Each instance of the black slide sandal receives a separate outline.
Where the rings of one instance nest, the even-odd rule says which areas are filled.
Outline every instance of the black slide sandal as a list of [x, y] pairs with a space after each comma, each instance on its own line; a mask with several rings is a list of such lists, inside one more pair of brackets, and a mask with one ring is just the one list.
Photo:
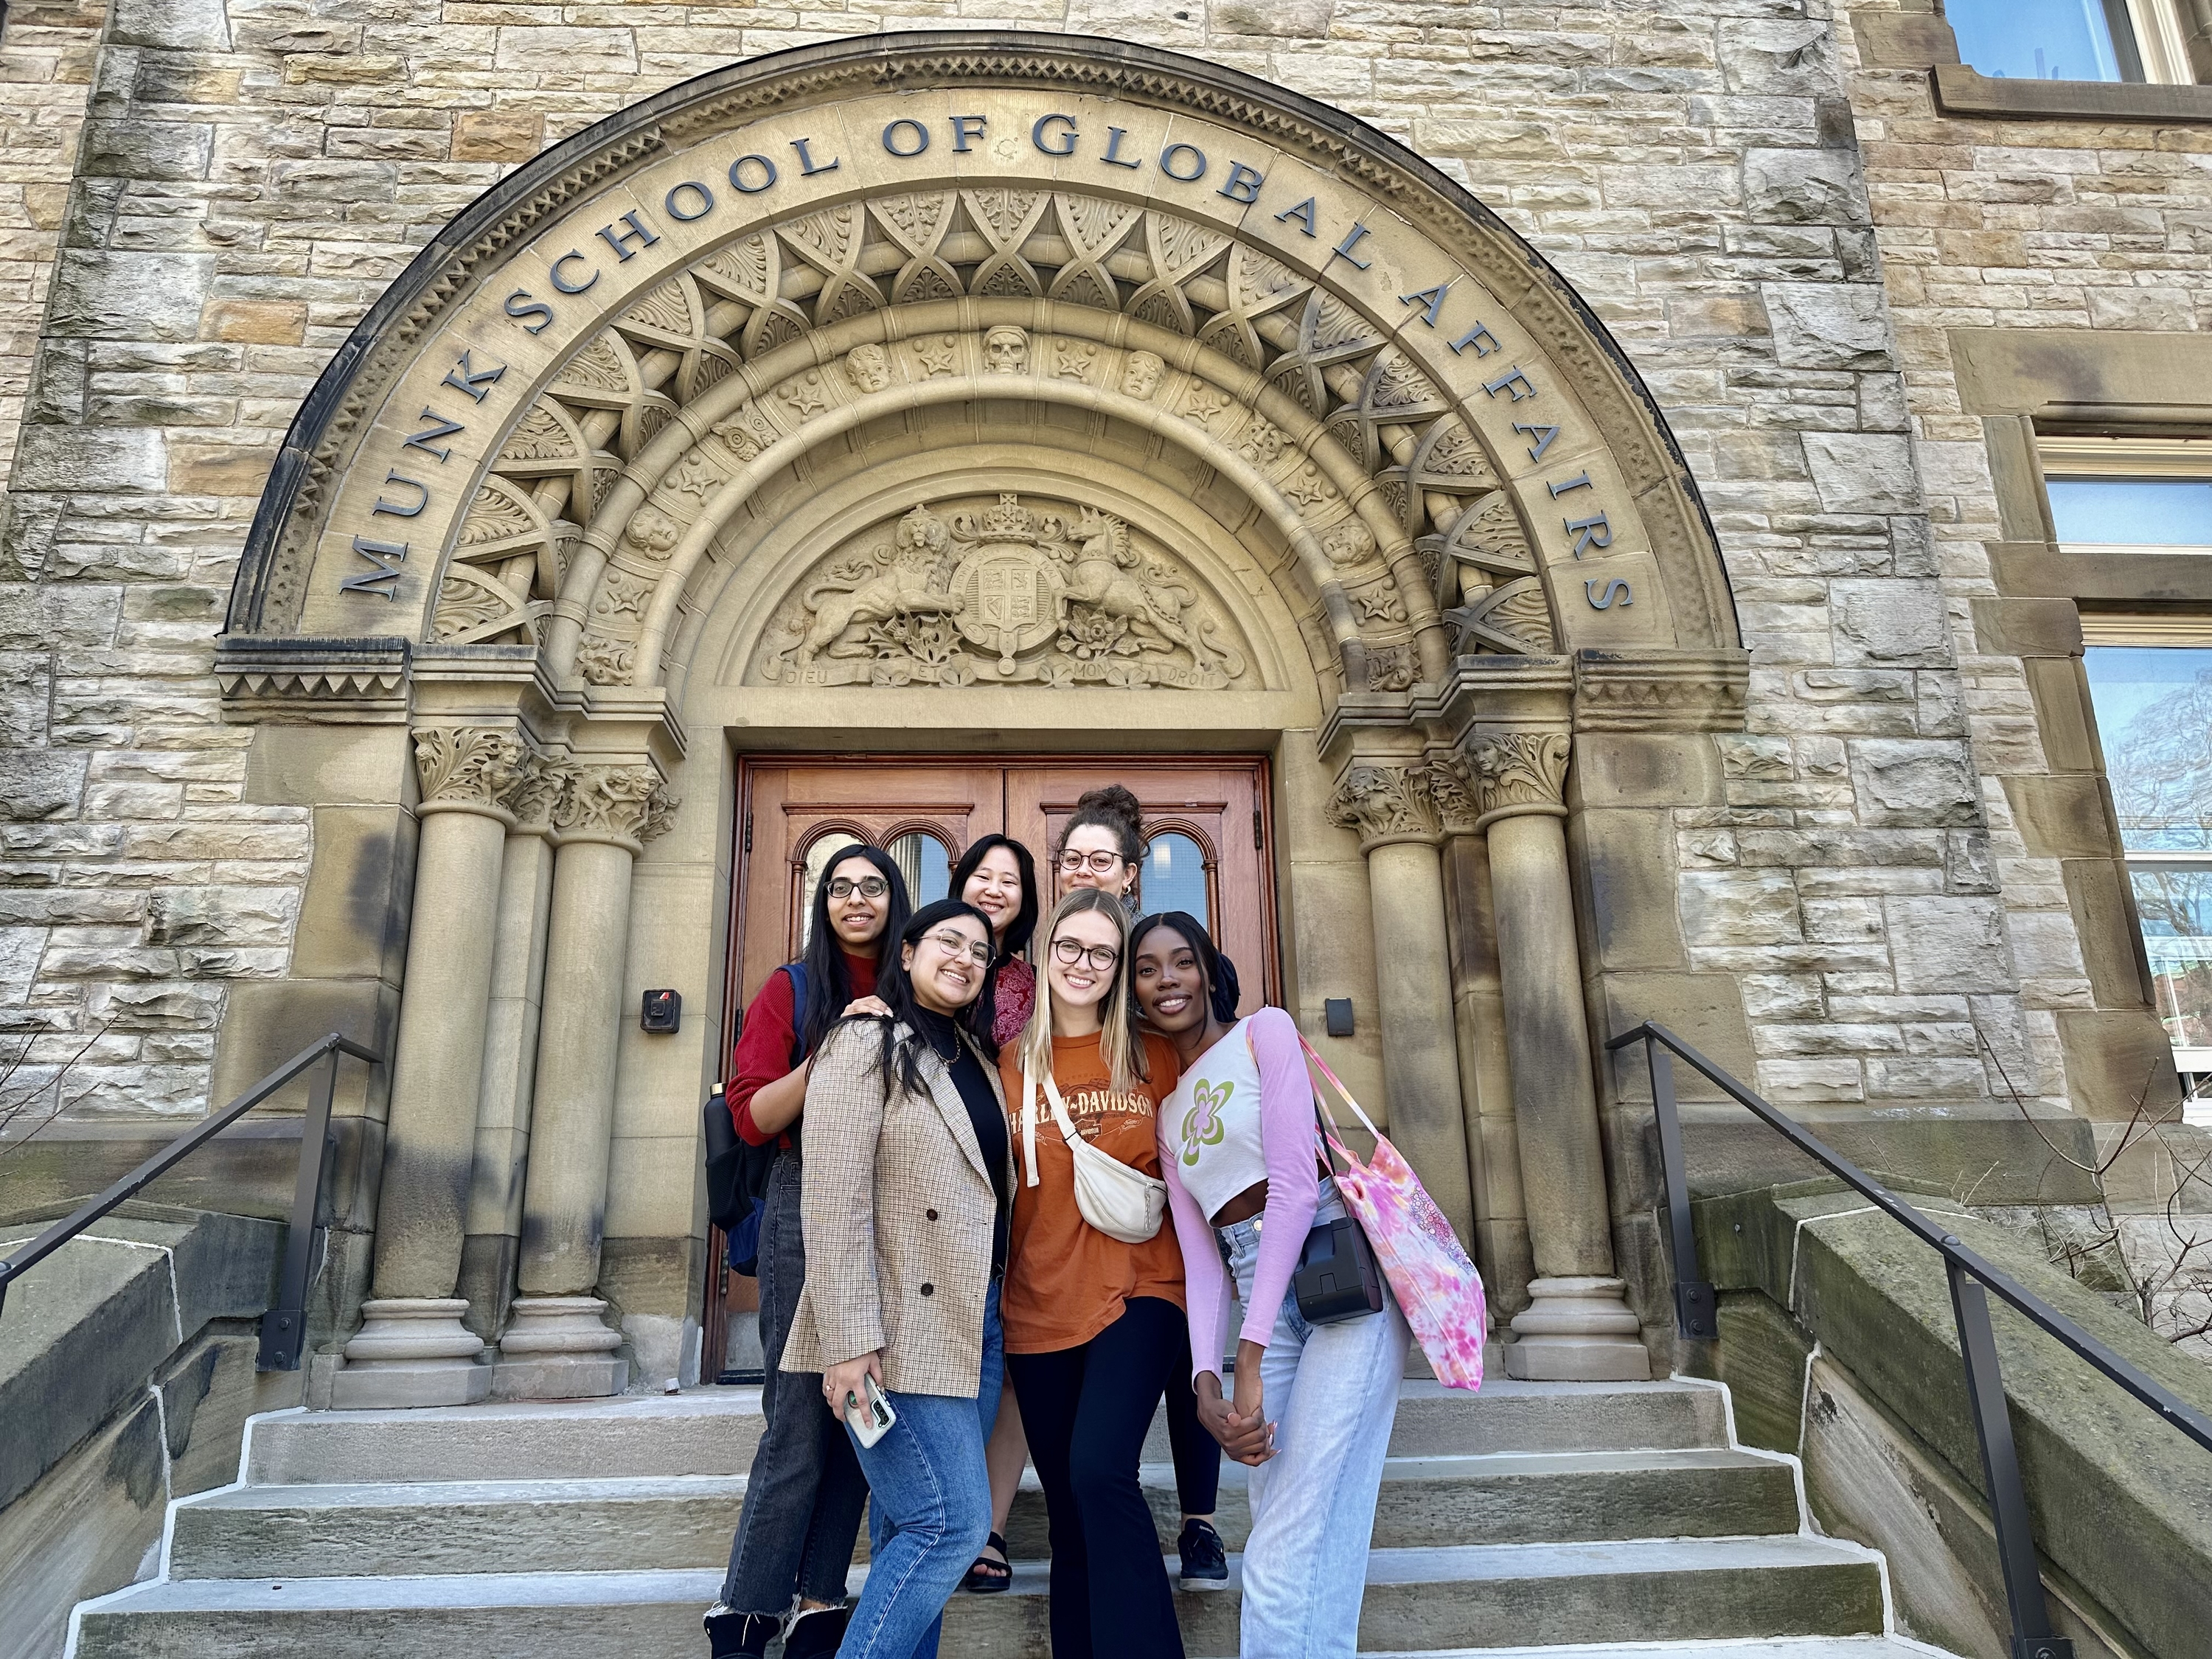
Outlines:
[[[975, 1594], [1004, 1593], [1011, 1585], [1012, 1569], [1008, 1560], [995, 1560], [987, 1556], [979, 1556], [963, 1578], [961, 1588], [967, 1592]], [[1009, 1557], [1004, 1536], [994, 1531], [988, 1534], [987, 1547], [997, 1551], [1001, 1557]]]

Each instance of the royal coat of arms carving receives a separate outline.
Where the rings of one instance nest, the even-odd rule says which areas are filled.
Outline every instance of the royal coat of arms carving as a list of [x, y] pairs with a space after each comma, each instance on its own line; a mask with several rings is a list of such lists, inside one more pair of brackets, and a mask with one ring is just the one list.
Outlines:
[[770, 625], [759, 677], [771, 684], [1029, 684], [1222, 690], [1249, 678], [1248, 653], [1199, 581], [1164, 550], [1146, 546], [1122, 518], [1080, 503], [1034, 510], [1010, 491], [988, 506], [916, 504], [883, 540], [872, 532], [865, 551], [841, 550], [819, 565]]

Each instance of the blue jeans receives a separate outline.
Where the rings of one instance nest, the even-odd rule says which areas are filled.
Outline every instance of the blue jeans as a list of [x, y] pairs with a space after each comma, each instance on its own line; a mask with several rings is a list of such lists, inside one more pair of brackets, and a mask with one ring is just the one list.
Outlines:
[[979, 1392], [973, 1399], [902, 1392], [889, 1395], [897, 1420], [872, 1449], [855, 1447], [870, 1488], [871, 1565], [838, 1652], [841, 1659], [936, 1659], [945, 1607], [984, 1546], [991, 1529], [992, 1509], [984, 1447], [996, 1419], [1005, 1370], [999, 1287], [994, 1283], [987, 1293]]
[[[1247, 1483], [1253, 1527], [1243, 1553], [1240, 1651], [1273, 1659], [1350, 1659], [1356, 1652], [1374, 1515], [1409, 1342], [1409, 1330], [1386, 1281], [1384, 1308], [1377, 1313], [1315, 1328], [1299, 1314], [1294, 1289], [1285, 1292], [1260, 1366], [1264, 1413], [1277, 1426], [1276, 1456], [1251, 1471]], [[1251, 1220], [1216, 1230], [1218, 1241], [1243, 1303], [1249, 1304], [1257, 1261], [1261, 1228]], [[1323, 1182], [1316, 1222], [1346, 1213], [1332, 1182]]]

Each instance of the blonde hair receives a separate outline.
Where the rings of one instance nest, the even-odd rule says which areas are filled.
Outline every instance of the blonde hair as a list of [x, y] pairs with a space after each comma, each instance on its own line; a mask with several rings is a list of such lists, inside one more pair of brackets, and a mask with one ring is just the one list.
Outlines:
[[1109, 1087], [1117, 1093], [1127, 1091], [1137, 1079], [1149, 1079], [1149, 1067], [1131, 1005], [1131, 945], [1127, 912], [1119, 897], [1098, 889], [1085, 887], [1073, 889], [1058, 902], [1042, 934], [1033, 1012], [1019, 1042], [1023, 1067], [1040, 1079], [1050, 1072], [1053, 1057], [1052, 999], [1050, 988], [1051, 946], [1064, 920], [1088, 911], [1105, 916], [1114, 923], [1119, 952], [1113, 981], [1102, 1004], [1101, 1051], [1109, 1067]]

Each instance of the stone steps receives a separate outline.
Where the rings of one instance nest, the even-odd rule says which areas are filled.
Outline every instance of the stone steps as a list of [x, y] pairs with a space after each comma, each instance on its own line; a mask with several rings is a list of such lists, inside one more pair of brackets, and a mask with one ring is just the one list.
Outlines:
[[[1855, 1547], [1806, 1536], [1377, 1550], [1370, 1558], [1361, 1633], [1363, 1649], [1421, 1654], [1504, 1644], [1711, 1642], [1755, 1637], [1875, 1634], [1882, 1630], [1883, 1599], [1878, 1559]], [[697, 1659], [700, 1611], [718, 1589], [719, 1571], [173, 1580], [122, 1592], [82, 1611], [76, 1659], [286, 1659], [309, 1649], [329, 1659], [384, 1659], [494, 1644], [544, 1659], [594, 1659], [615, 1650], [631, 1659]], [[947, 1610], [945, 1650], [969, 1659], [1024, 1659], [1045, 1651], [1045, 1568], [1022, 1562], [1006, 1595], [956, 1596]], [[1233, 1556], [1228, 1590], [1177, 1595], [1185, 1639], [1194, 1653], [1236, 1652], [1240, 1559]]]
[[[476, 1573], [489, 1560], [509, 1571], [538, 1572], [705, 1568], [722, 1564], [744, 1500], [744, 1476], [701, 1475], [589, 1480], [351, 1483], [247, 1486], [186, 1501], [176, 1511], [170, 1571], [180, 1578]], [[1377, 1504], [1374, 1545], [1387, 1548], [1786, 1533], [1796, 1528], [1795, 1480], [1787, 1464], [1748, 1452], [1703, 1449], [1648, 1451], [1449, 1455], [1391, 1460]], [[1006, 1532], [1017, 1559], [1047, 1554], [1045, 1508], [1032, 1474], [1017, 1500]], [[1224, 1463], [1218, 1522], [1231, 1549], [1242, 1548], [1250, 1531], [1244, 1468]], [[1158, 1463], [1142, 1471], [1165, 1549], [1170, 1548], [1180, 1519], [1171, 1464]]]
[[[757, 1388], [731, 1388], [577, 1406], [562, 1402], [274, 1415], [258, 1424], [247, 1468], [248, 1481], [258, 1485], [744, 1475], [763, 1427]], [[1683, 1382], [1588, 1384], [1520, 1382], [1499, 1378], [1471, 1397], [1423, 1378], [1404, 1382], [1389, 1449], [1396, 1457], [1715, 1448], [1728, 1444], [1723, 1397], [1713, 1388]], [[1170, 1457], [1163, 1423], [1157, 1419], [1145, 1453], [1147, 1462]]]

